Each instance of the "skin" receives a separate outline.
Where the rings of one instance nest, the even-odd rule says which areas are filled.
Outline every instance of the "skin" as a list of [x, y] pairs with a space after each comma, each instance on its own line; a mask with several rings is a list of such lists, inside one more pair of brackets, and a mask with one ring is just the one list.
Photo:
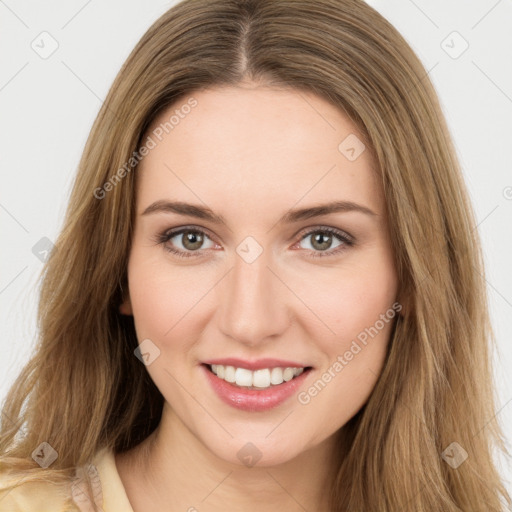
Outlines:
[[[352, 162], [337, 149], [341, 141], [359, 130], [343, 113], [319, 96], [290, 89], [269, 88], [249, 82], [233, 87], [216, 87], [193, 94], [198, 103], [144, 158], [139, 167], [135, 226], [128, 268], [129, 295], [119, 310], [124, 314], [133, 315], [139, 342], [149, 337], [161, 353], [146, 369], [166, 400], [162, 420], [156, 432], [133, 450], [115, 456], [118, 469], [134, 511], [175, 510], [225, 511], [227, 502], [230, 510], [328, 511], [326, 483], [333, 475], [331, 455], [338, 430], [359, 411], [368, 398], [381, 372], [392, 325], [392, 320], [304, 406], [295, 395], [276, 408], [263, 412], [244, 412], [221, 402], [203, 375], [200, 362], [217, 357], [237, 357], [248, 360], [270, 357], [303, 362], [313, 367], [299, 391], [307, 390], [348, 350], [356, 336], [377, 321], [396, 302], [397, 282], [383, 196], [375, 165], [368, 149]], [[352, 201], [373, 211], [375, 216], [353, 211], [333, 213], [292, 223], [277, 222], [289, 210], [336, 200]], [[177, 200], [206, 206], [226, 219], [226, 225], [170, 212], [143, 213], [148, 206], [159, 200]], [[185, 226], [202, 229], [207, 233], [196, 257], [180, 258], [165, 250], [165, 245], [193, 253], [182, 234], [163, 244], [156, 241], [160, 232]], [[333, 237], [325, 252], [344, 249], [330, 256], [312, 257], [320, 252], [311, 228], [335, 227], [356, 239], [351, 247]], [[235, 250], [247, 236], [252, 236], [264, 250], [250, 265]], [[256, 446], [262, 457], [254, 467], [246, 467], [236, 455], [249, 441]], [[151, 129], [166, 121], [187, 98], [162, 113]]]

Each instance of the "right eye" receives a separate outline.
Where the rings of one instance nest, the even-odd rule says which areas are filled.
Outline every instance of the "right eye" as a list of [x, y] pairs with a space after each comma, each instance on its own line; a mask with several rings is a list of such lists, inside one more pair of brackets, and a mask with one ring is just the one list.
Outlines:
[[[193, 257], [200, 256], [200, 250], [212, 248], [215, 244], [204, 230], [192, 227], [184, 227], [166, 231], [158, 236], [158, 243], [162, 244], [166, 250], [174, 254], [179, 257]], [[208, 247], [203, 247], [205, 240], [209, 240], [213, 244]]]

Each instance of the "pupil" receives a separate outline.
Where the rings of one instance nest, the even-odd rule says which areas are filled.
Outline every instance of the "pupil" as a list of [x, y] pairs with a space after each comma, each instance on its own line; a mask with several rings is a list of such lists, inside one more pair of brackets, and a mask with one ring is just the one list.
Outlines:
[[[322, 250], [328, 249], [331, 243], [331, 240], [332, 236], [328, 234], [319, 233], [313, 237], [313, 246], [317, 246], [315, 247], [319, 249]], [[325, 238], [324, 242], [322, 244], [321, 240], [323, 239]]]
[[200, 247], [202, 243], [202, 235], [196, 232], [192, 232], [188, 231], [190, 232], [185, 232], [185, 241], [184, 246], [189, 249], [196, 249]]

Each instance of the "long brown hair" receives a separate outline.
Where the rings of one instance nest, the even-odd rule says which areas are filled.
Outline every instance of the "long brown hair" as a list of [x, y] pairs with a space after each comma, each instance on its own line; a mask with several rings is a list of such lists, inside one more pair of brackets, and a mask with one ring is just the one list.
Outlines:
[[[0, 447], [1, 468], [21, 472], [30, 479], [65, 481], [75, 467], [85, 464], [104, 446], [120, 452], [137, 445], [157, 427], [164, 399], [133, 352], [137, 344], [132, 318], [120, 314], [133, 226], [137, 155], [150, 124], [164, 108], [189, 100], [195, 91], [224, 84], [235, 85], [248, 78], [259, 83], [314, 92], [338, 107], [358, 126], [378, 164], [388, 212], [404, 313], [394, 329], [383, 371], [367, 403], [339, 433], [339, 455], [331, 495], [332, 511], [499, 511], [503, 502], [512, 503], [492, 461], [494, 447], [506, 451], [495, 413], [495, 400], [489, 356], [493, 340], [488, 318], [481, 253], [473, 215], [448, 130], [433, 87], [422, 64], [395, 28], [362, 0], [185, 0], [169, 10], [149, 28], [120, 70], [95, 121], [81, 159], [64, 226], [43, 274], [38, 316], [39, 336], [36, 351], [13, 385], [3, 407]], [[30, 458], [33, 449], [47, 441], [59, 455], [50, 468], [42, 469]], [[441, 455], [455, 442], [466, 451], [468, 458], [455, 469]]]

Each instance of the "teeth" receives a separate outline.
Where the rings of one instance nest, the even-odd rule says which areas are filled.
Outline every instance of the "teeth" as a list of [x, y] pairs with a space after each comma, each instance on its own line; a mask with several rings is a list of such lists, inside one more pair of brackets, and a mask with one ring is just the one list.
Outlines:
[[271, 370], [270, 379], [271, 384], [276, 385], [281, 384], [283, 381], [283, 372], [282, 368], [276, 367]]
[[280, 367], [261, 369], [253, 371], [243, 368], [236, 368], [232, 366], [216, 365], [211, 365], [212, 372], [222, 379], [230, 383], [234, 383], [238, 386], [243, 387], [251, 387], [259, 389], [264, 389], [268, 388], [272, 385], [278, 385], [291, 380], [295, 377], [303, 373], [304, 367], [290, 367], [282, 368]]
[[[224, 367], [224, 380], [230, 383], [234, 383], [235, 381], [235, 368], [232, 366], [228, 366]], [[221, 365], [217, 365], [218, 366], [216, 367], [223, 366]], [[218, 368], [217, 367], [217, 372], [218, 370]]]
[[252, 376], [252, 382], [254, 387], [261, 388], [268, 388], [271, 382], [270, 377], [270, 370], [268, 369], [255, 370]]
[[253, 372], [247, 369], [241, 368], [236, 368], [235, 373], [235, 383], [239, 386], [252, 386], [253, 380]]
[[286, 367], [283, 373], [283, 377], [284, 381], [288, 381], [292, 379], [294, 376], [294, 369], [289, 367]]

